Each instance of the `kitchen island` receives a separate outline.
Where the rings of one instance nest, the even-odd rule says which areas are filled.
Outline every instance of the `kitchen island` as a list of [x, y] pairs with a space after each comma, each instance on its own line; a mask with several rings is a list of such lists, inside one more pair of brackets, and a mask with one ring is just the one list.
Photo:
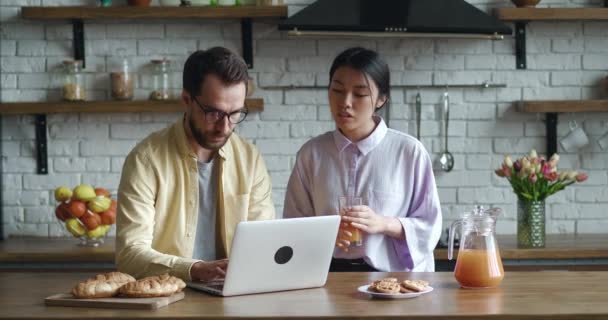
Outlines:
[[[552, 271], [548, 272], [507, 272], [505, 278], [500, 287], [494, 289], [472, 290], [460, 289], [452, 273], [330, 273], [326, 287], [284, 292], [222, 298], [187, 289], [185, 299], [163, 308], [152, 311], [61, 307], [49, 307], [44, 305], [44, 298], [57, 293], [68, 292], [74, 284], [92, 275], [91, 273], [0, 273], [0, 319], [286, 319], [290, 318], [307, 319], [485, 319], [608, 319], [608, 309], [608, 272], [578, 272]], [[435, 289], [431, 292], [413, 299], [393, 300], [370, 299], [366, 294], [356, 292], [358, 286], [389, 275], [404, 279], [426, 279]]]

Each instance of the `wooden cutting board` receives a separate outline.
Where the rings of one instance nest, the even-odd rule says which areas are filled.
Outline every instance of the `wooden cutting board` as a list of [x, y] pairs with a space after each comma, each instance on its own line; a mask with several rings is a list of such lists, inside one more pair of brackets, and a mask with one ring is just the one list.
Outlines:
[[77, 299], [68, 293], [58, 294], [45, 298], [45, 304], [49, 306], [87, 307], [94, 308], [111, 308], [134, 309], [144, 309], [151, 310], [161, 308], [177, 301], [182, 300], [185, 296], [185, 292], [181, 292], [168, 297], [142, 298], [109, 298], [87, 299]]

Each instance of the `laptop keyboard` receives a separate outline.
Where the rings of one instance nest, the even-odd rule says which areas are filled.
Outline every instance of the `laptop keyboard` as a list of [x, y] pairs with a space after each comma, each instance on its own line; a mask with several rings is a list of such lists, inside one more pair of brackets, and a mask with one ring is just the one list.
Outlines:
[[215, 290], [222, 291], [223, 289], [224, 283], [222, 282], [218, 282], [216, 283], [209, 283], [205, 286], [207, 287]]

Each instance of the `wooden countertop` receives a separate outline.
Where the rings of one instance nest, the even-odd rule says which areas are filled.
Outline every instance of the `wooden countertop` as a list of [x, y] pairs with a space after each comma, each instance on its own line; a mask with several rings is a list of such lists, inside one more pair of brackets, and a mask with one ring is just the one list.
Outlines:
[[[115, 238], [108, 238], [103, 245], [94, 248], [77, 246], [77, 239], [35, 238], [11, 238], [0, 242], [0, 262], [98, 262], [113, 263]], [[516, 249], [516, 235], [499, 235], [498, 240], [502, 258], [507, 259], [601, 259], [608, 258], [608, 234], [594, 235], [547, 235], [546, 247], [542, 249]], [[447, 249], [435, 249], [435, 260], [447, 260]]]
[[[56, 293], [68, 292], [74, 284], [92, 275], [87, 273], [0, 273], [0, 319], [191, 319], [285, 319], [289, 318], [308, 319], [340, 319], [347, 318], [370, 319], [540, 319], [608, 319], [608, 286], [598, 284], [608, 283], [608, 272], [508, 272], [499, 288], [493, 289], [472, 290], [460, 289], [451, 273], [330, 273], [326, 286], [320, 288], [224, 298], [216, 297], [187, 289], [185, 299], [176, 303], [155, 311], [54, 307], [44, 306], [44, 298]], [[430, 281], [435, 291], [413, 299], [397, 300], [376, 300], [355, 291], [358, 286], [389, 275], [404, 279], [425, 279]]]
[[[497, 239], [499, 246], [502, 259], [597, 259], [608, 258], [608, 234], [588, 234], [576, 235], [563, 234], [559, 235], [546, 235], [546, 248], [534, 249], [518, 249], [516, 242], [516, 235], [498, 235]], [[447, 249], [436, 249], [434, 252], [436, 260], [447, 260]], [[457, 251], [454, 255], [456, 258]]]
[[54, 238], [10, 238], [5, 240], [0, 241], [0, 262], [43, 262], [47, 263], [56, 262], [107, 262], [114, 263], [115, 238], [106, 238], [103, 244], [97, 247], [85, 247], [78, 245], [78, 239]]

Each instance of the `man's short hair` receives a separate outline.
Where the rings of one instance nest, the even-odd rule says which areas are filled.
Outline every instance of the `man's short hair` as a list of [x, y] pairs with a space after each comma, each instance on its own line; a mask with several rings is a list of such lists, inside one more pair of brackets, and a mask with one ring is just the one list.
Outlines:
[[229, 85], [237, 84], [242, 82], [246, 85], [249, 78], [247, 65], [241, 57], [226, 48], [220, 47], [214, 47], [207, 50], [200, 50], [193, 53], [189, 56], [185, 63], [183, 73], [183, 89], [193, 96], [199, 95], [204, 81], [209, 74], [215, 75], [225, 83]]

